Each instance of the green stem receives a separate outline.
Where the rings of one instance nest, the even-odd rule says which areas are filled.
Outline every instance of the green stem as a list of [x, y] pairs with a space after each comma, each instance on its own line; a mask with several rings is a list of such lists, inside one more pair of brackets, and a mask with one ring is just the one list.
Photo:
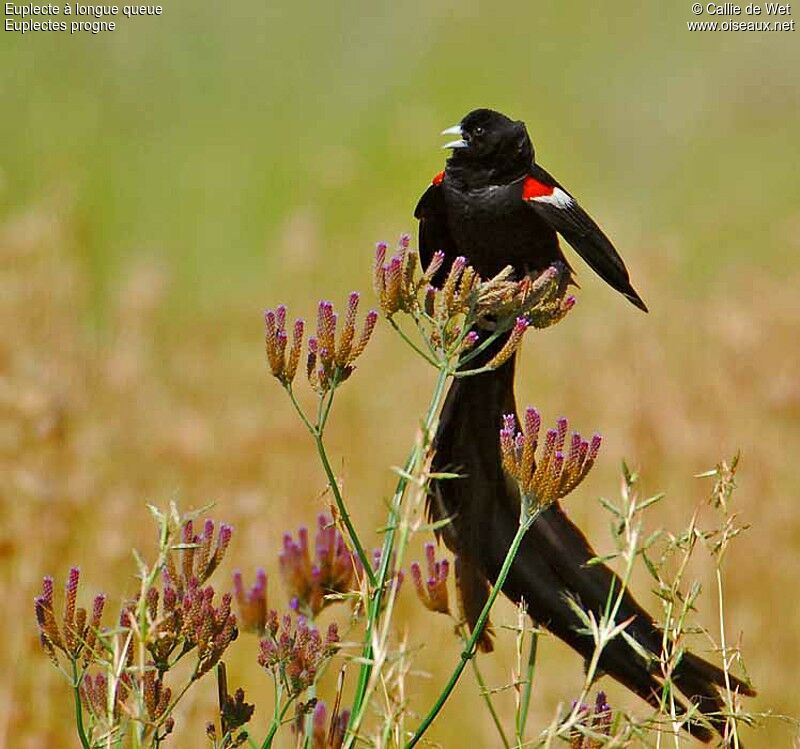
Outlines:
[[516, 729], [518, 745], [521, 746], [525, 738], [525, 731], [532, 692], [533, 678], [536, 661], [538, 641], [538, 632], [534, 631], [531, 635], [531, 639], [526, 674], [517, 722]]
[[312, 434], [316, 434], [316, 428], [309, 420], [306, 416], [305, 413], [298, 402], [295, 396], [291, 385], [287, 385], [286, 390], [292, 404], [308, 431]]
[[520, 524], [509, 548], [497, 579], [478, 619], [471, 635], [450, 678], [428, 714], [424, 718], [411, 740], [406, 744], [405, 749], [411, 749], [416, 745], [438, 715], [455, 687], [469, 660], [475, 656], [476, 644], [482, 632], [494, 602], [501, 591], [523, 539], [539, 513], [538, 509], [526, 517]]
[[[440, 364], [430, 355], [417, 346], [414, 342], [397, 324], [393, 318], [388, 318], [389, 322], [393, 328], [400, 336], [417, 354], [434, 367], [439, 368]], [[423, 339], [427, 341], [427, 337], [426, 339], [423, 334]]]
[[[356, 734], [366, 708], [365, 697], [372, 672], [372, 646], [373, 634], [381, 611], [382, 599], [392, 555], [398, 514], [408, 482], [408, 477], [419, 457], [419, 445], [415, 446], [404, 465], [391, 502], [382, 551], [381, 561], [373, 594], [369, 608], [362, 655], [363, 662], [360, 671], [353, 702], [351, 717], [344, 749], [349, 749], [355, 740]], [[426, 435], [432, 430], [450, 373], [446, 366], [441, 366], [422, 427]]]
[[279, 728], [282, 723], [286, 713], [294, 699], [289, 699], [283, 707], [279, 710], [280, 699], [282, 690], [276, 681], [276, 695], [275, 699], [276, 703], [272, 721], [267, 735], [260, 749], [269, 749]]
[[296, 399], [291, 387], [287, 387], [287, 392], [294, 407], [313, 439], [340, 516], [347, 530], [350, 541], [364, 569], [371, 586], [376, 585], [376, 578], [370, 562], [357, 533], [352, 521], [328, 457], [324, 442], [323, 431], [333, 400], [333, 391], [331, 391], [327, 399], [327, 403], [323, 404], [324, 395], [318, 411], [318, 423], [315, 427], [308, 419]]
[[481, 353], [491, 345], [502, 335], [510, 330], [513, 325], [508, 325], [502, 328], [499, 328], [492, 332], [490, 336], [483, 341], [476, 347], [463, 354], [459, 359], [459, 365], [462, 366], [478, 356]]
[[[472, 657], [471, 662], [474, 675], [481, 695], [491, 716], [497, 730], [502, 743], [505, 749], [510, 749], [510, 744], [505, 734], [502, 724], [493, 704], [489, 690], [478, 664], [478, 660]], [[469, 641], [463, 625], [458, 625], [458, 631], [465, 647]]]
[[346, 505], [339, 489], [338, 483], [331, 467], [321, 434], [314, 434], [317, 451], [327, 477], [329, 485], [333, 494], [339, 514], [348, 532], [349, 537], [372, 587], [376, 585], [376, 578], [369, 560], [353, 524]]
[[91, 745], [85, 732], [80, 694], [80, 680], [78, 674], [76, 662], [73, 660], [71, 663], [76, 723], [77, 733], [83, 749], [91, 749]]

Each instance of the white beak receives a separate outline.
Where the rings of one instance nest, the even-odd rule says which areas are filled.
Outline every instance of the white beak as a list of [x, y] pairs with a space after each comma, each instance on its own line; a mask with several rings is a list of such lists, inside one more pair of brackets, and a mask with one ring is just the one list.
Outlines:
[[[468, 142], [462, 138], [447, 143], [442, 147], [445, 149], [459, 149], [468, 147]], [[460, 124], [448, 128], [442, 131], [441, 135], [455, 135], [462, 136], [463, 133]]]

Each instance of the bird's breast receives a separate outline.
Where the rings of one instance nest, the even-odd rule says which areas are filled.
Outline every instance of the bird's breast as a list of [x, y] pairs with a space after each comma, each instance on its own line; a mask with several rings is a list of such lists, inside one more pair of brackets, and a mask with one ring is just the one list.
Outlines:
[[535, 212], [522, 201], [522, 182], [467, 189], [447, 184], [446, 178], [443, 184], [448, 226], [460, 254], [464, 255], [482, 277], [494, 275], [509, 263], [521, 272], [545, 267], [561, 256], [555, 233], [539, 219]]

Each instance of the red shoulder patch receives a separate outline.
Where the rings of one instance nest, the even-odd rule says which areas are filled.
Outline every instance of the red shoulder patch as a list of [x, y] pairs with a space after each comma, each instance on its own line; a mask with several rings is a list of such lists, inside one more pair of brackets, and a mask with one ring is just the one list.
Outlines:
[[540, 182], [532, 177], [529, 176], [525, 178], [523, 185], [523, 191], [522, 196], [524, 200], [531, 200], [540, 197], [553, 195], [554, 187]]
[[441, 184], [444, 179], [445, 173], [443, 170], [433, 177], [432, 181], [432, 185], [437, 186]]

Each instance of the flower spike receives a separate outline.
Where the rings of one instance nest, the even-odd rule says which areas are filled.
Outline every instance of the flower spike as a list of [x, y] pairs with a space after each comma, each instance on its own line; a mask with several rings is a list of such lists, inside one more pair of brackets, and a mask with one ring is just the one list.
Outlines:
[[527, 408], [521, 431], [517, 431], [517, 419], [512, 413], [504, 416], [503, 427], [500, 431], [500, 445], [503, 467], [506, 472], [517, 481], [522, 495], [531, 510], [544, 508], [573, 491], [585, 479], [597, 456], [601, 443], [601, 435], [595, 434], [590, 441], [585, 441], [576, 431], [572, 434], [567, 452], [564, 451], [568, 429], [567, 419], [562, 417], [557, 421], [556, 428], [547, 431], [538, 464], [535, 459], [541, 422], [540, 414], [533, 408]]
[[414, 561], [411, 565], [411, 574], [417, 595], [425, 607], [434, 612], [446, 614], [450, 613], [448, 597], [447, 581], [449, 573], [449, 563], [448, 559], [437, 560], [435, 554], [435, 547], [433, 543], [427, 543], [425, 549], [427, 568], [427, 578], [423, 583], [422, 571], [419, 563]]

